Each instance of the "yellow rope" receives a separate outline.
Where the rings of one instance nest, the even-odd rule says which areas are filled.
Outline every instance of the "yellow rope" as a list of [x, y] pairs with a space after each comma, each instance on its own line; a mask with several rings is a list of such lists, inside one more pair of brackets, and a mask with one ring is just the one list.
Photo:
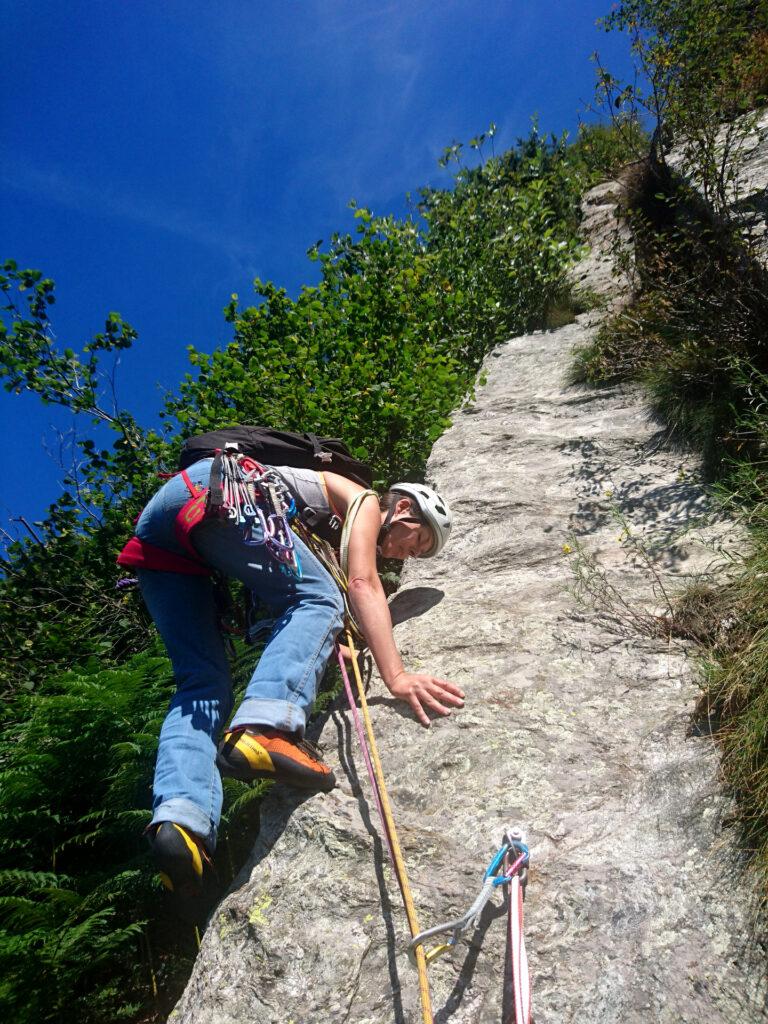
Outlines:
[[[364, 721], [382, 809], [392, 849], [395, 868], [402, 894], [411, 935], [414, 938], [420, 931], [416, 911], [410, 889], [409, 881], [396, 830], [374, 734], [351, 631], [347, 629], [347, 640], [356, 681], [362, 714]], [[433, 1024], [433, 1020], [425, 954], [423, 946], [419, 944], [415, 951], [419, 980], [419, 986], [422, 1008], [422, 1016], [424, 1024]]]

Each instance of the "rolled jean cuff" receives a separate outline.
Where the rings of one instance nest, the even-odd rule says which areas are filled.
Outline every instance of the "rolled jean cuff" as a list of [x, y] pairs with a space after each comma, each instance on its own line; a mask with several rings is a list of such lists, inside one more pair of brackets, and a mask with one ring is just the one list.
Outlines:
[[190, 830], [201, 838], [209, 852], [213, 854], [216, 844], [216, 830], [211, 821], [210, 816], [185, 797], [176, 797], [165, 801], [154, 811], [151, 826], [163, 822], [173, 822]]
[[241, 728], [245, 726], [264, 725], [288, 732], [296, 732], [303, 737], [306, 727], [306, 713], [300, 706], [281, 699], [246, 698], [240, 706], [228, 729]]

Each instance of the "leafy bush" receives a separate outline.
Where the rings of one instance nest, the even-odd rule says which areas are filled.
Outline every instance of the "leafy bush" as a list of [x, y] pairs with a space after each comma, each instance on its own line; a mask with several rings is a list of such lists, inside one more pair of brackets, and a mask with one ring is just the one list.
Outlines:
[[143, 653], [121, 668], [102, 668], [95, 660], [81, 669], [51, 680], [35, 693], [19, 697], [0, 744], [0, 955], [0, 1005], [6, 1018], [16, 1021], [100, 1020], [131, 1016], [138, 1006], [126, 997], [126, 990], [140, 990], [140, 973], [147, 968], [138, 954], [143, 929], [158, 891], [140, 844], [142, 828], [149, 822], [149, 782], [159, 728], [172, 687], [167, 659]]
[[626, 166], [646, 154], [650, 143], [650, 138], [639, 122], [636, 116], [630, 113], [617, 116], [609, 123], [601, 122], [586, 124], [580, 124], [577, 137], [569, 152], [570, 159], [582, 163], [591, 179], [602, 180], [617, 176]]
[[623, 31], [629, 34], [633, 54], [644, 79], [625, 86], [616, 94], [617, 81], [608, 74], [599, 74], [599, 90], [612, 90], [614, 106], [621, 108], [637, 104], [674, 135], [684, 137], [708, 121], [722, 122], [765, 101], [768, 91], [768, 66], [765, 35], [768, 28], [768, 4], [763, 0], [621, 0], [601, 22], [606, 31]]
[[650, 117], [653, 136], [652, 157], [663, 165], [672, 141], [682, 148], [682, 164], [709, 204], [719, 213], [726, 213], [734, 181], [735, 159], [748, 139], [753, 120], [736, 116], [763, 105], [768, 98], [768, 2], [764, 0], [621, 0], [601, 23], [607, 31], [618, 30], [628, 33], [635, 62], [635, 79], [629, 83], [618, 80], [598, 62], [598, 99], [616, 118], [630, 124]]
[[357, 232], [334, 235], [326, 252], [314, 246], [309, 257], [320, 264], [321, 283], [303, 289], [296, 301], [270, 282], [255, 281], [259, 305], [240, 307], [236, 296], [225, 313], [234, 327], [234, 341], [209, 355], [191, 350], [190, 357], [198, 376], [189, 375], [165, 410], [188, 431], [209, 429], [224, 422], [262, 422], [344, 436], [360, 456], [373, 462], [379, 483], [421, 474], [431, 445], [449, 424], [450, 413], [470, 392], [479, 363], [492, 346], [509, 335], [544, 324], [551, 298], [562, 294], [565, 268], [577, 252], [578, 198], [584, 181], [563, 144], [533, 136], [513, 152], [472, 171], [460, 170], [454, 191], [423, 190], [419, 207], [423, 220], [376, 217], [365, 208], [354, 208]]
[[[550, 306], [562, 296], [564, 268], [580, 253], [574, 234], [579, 218], [579, 200], [588, 174], [572, 149], [567, 148], [564, 140], [542, 139], [536, 129], [514, 149], [472, 170], [460, 168], [454, 191], [422, 190], [420, 209], [428, 224], [428, 252], [431, 260], [433, 287], [442, 301], [437, 328], [472, 367], [476, 367], [490, 348], [505, 337], [545, 325]], [[460, 162], [461, 156], [454, 146], [448, 158]]]

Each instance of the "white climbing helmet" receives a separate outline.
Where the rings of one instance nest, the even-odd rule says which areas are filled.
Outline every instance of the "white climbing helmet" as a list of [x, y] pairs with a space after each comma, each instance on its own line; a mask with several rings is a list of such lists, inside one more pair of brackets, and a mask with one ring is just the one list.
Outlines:
[[419, 557], [433, 557], [441, 551], [449, 537], [452, 524], [452, 514], [448, 505], [435, 490], [422, 484], [403, 482], [399, 482], [392, 485], [388, 490], [404, 494], [414, 500], [422, 517], [432, 531], [434, 542], [429, 551]]

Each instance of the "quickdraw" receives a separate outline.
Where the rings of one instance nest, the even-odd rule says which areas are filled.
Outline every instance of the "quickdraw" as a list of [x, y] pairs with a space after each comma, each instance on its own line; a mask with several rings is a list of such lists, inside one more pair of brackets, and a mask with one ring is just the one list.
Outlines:
[[417, 951], [427, 939], [449, 932], [449, 939], [424, 953], [427, 964], [453, 949], [465, 931], [477, 924], [481, 914], [496, 888], [507, 885], [507, 947], [505, 969], [503, 1024], [530, 1024], [531, 1018], [530, 980], [523, 933], [523, 897], [526, 885], [530, 855], [524, 834], [518, 829], [508, 829], [505, 833], [500, 847], [486, 870], [480, 892], [466, 913], [459, 918], [439, 924], [414, 936], [408, 948], [409, 959], [415, 966]]
[[249, 457], [223, 451], [221, 455], [222, 510], [228, 520], [244, 529], [244, 542], [254, 546], [265, 545], [270, 554], [279, 562], [289, 567], [296, 577], [301, 578], [301, 567], [289, 524], [296, 514], [296, 504], [277, 472], [270, 468], [266, 468]]
[[[424, 954], [428, 963], [449, 951], [456, 945], [464, 932], [477, 923], [482, 912], [496, 888], [510, 883], [519, 871], [521, 884], [524, 888], [527, 882], [527, 867], [529, 860], [529, 849], [523, 841], [524, 835], [517, 829], [506, 831], [501, 845], [485, 872], [482, 886], [478, 896], [465, 914], [456, 919], [439, 924], [416, 935], [408, 946], [409, 959], [415, 966], [415, 949], [428, 939], [447, 932], [451, 933], [448, 941], [432, 948]], [[505, 864], [512, 852], [515, 856], [509, 868]], [[505, 870], [500, 873], [503, 865]]]

